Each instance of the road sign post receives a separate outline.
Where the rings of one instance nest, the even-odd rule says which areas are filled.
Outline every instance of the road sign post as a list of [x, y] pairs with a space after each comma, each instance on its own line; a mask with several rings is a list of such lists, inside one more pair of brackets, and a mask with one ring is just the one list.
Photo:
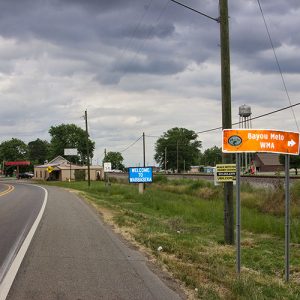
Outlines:
[[236, 254], [237, 258], [236, 259], [237, 273], [240, 274], [241, 268], [241, 207], [240, 202], [241, 204], [240, 197], [240, 179], [241, 159], [241, 154], [237, 152], [236, 157], [236, 242], [237, 240], [236, 249]]
[[223, 136], [222, 151], [225, 153], [237, 153], [237, 174], [236, 179], [237, 183], [236, 188], [236, 226], [237, 248], [237, 273], [240, 274], [241, 264], [241, 256], [240, 241], [241, 227], [240, 216], [241, 212], [240, 203], [240, 153], [255, 152], [261, 152], [285, 154], [285, 280], [289, 282], [290, 264], [290, 214], [290, 194], [289, 187], [290, 181], [289, 177], [290, 155], [299, 155], [299, 132], [291, 132], [275, 130], [261, 129], [223, 129]]
[[144, 184], [147, 183], [152, 183], [153, 181], [153, 168], [151, 167], [131, 167], [129, 168], [128, 169], [129, 179], [129, 183], [138, 183], [139, 185], [139, 192], [141, 195], [144, 191]]
[[111, 162], [104, 162], [103, 165], [104, 172], [104, 176], [105, 186], [107, 186], [107, 184], [110, 185], [109, 182], [109, 175], [108, 177], [106, 173], [109, 172], [111, 172], [112, 168], [112, 166]]
[[289, 252], [290, 248], [290, 203], [289, 182], [290, 184], [289, 175], [290, 155], [285, 155], [285, 279], [288, 283], [289, 279], [290, 267], [290, 256]]
[[[77, 156], [78, 154], [77, 148], [65, 148], [64, 151], [64, 155], [67, 156]], [[70, 174], [69, 183], [71, 180], [72, 175], [71, 161], [69, 161], [70, 165]]]

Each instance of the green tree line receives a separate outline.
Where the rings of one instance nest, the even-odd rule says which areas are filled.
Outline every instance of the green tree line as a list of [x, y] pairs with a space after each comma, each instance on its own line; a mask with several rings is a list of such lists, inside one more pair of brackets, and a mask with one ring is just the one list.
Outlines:
[[[87, 160], [86, 132], [75, 124], [62, 124], [57, 126], [52, 126], [49, 130], [50, 138], [51, 136], [50, 142], [38, 138], [28, 143], [26, 143], [20, 139], [14, 138], [4, 141], [0, 145], [0, 161], [3, 162], [8, 161], [29, 160], [33, 165], [42, 164], [46, 161], [52, 160], [54, 158], [59, 155], [64, 156], [64, 148], [77, 148], [78, 156], [73, 156], [65, 157], [70, 161], [79, 164], [85, 164]], [[89, 155], [91, 160], [92, 159], [95, 146], [95, 142], [88, 138]]]

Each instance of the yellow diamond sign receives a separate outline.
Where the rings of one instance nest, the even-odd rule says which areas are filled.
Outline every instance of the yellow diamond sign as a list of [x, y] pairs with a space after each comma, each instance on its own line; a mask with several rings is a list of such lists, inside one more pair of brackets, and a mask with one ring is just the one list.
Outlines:
[[55, 169], [51, 166], [48, 166], [47, 169], [48, 173], [50, 173]]

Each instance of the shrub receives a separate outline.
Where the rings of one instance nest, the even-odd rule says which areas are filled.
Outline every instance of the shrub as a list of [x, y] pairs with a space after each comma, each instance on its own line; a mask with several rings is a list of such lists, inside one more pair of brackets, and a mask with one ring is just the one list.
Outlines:
[[156, 183], [166, 183], [168, 182], [168, 178], [164, 175], [160, 174], [159, 175], [155, 175], [153, 179], [153, 182]]
[[292, 201], [296, 202], [294, 203], [299, 203], [300, 201], [300, 181], [298, 181], [294, 182], [291, 186], [291, 190], [290, 188], [291, 194]]
[[75, 180], [78, 181], [84, 181], [85, 179], [85, 170], [75, 170]]

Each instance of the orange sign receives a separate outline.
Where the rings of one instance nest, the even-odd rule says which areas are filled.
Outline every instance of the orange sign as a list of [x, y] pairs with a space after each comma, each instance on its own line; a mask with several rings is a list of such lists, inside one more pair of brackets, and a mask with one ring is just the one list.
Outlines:
[[274, 130], [256, 129], [223, 129], [223, 141], [222, 150], [226, 153], [231, 152], [235, 153], [248, 152], [266, 152], [287, 154], [294, 155], [299, 155], [299, 133]]

